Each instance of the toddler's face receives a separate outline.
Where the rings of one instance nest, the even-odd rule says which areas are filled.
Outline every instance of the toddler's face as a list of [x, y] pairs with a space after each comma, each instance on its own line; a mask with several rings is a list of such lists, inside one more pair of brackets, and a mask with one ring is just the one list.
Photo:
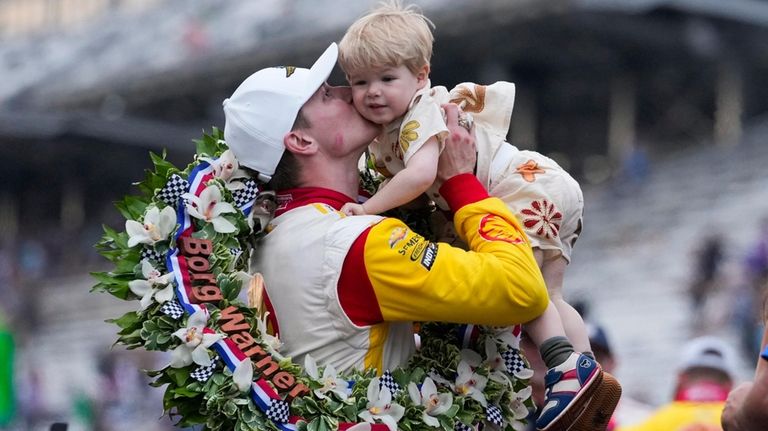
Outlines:
[[352, 89], [353, 102], [358, 111], [367, 119], [375, 123], [383, 125], [391, 122], [405, 113], [414, 94], [420, 89], [424, 87], [427, 81], [427, 66], [416, 74], [412, 73], [407, 67], [402, 65], [379, 67], [357, 72], [348, 76], [348, 80]]

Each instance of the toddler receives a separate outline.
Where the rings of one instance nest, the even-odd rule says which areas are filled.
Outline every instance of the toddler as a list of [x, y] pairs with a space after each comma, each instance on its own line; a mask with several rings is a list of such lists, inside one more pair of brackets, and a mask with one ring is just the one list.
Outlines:
[[342, 211], [350, 215], [381, 213], [409, 202], [426, 192], [440, 207], [446, 207], [434, 184], [439, 156], [447, 130], [440, 105], [450, 102], [458, 104], [465, 112], [462, 122], [474, 128], [478, 153], [476, 175], [492, 195], [501, 198], [518, 217], [527, 232], [550, 294], [551, 304], [541, 316], [525, 324], [525, 330], [536, 344], [549, 369], [545, 377], [546, 398], [536, 422], [537, 429], [547, 431], [572, 429], [605, 429], [620, 395], [620, 385], [613, 377], [602, 371], [592, 355], [584, 322], [574, 308], [564, 301], [562, 293], [563, 276], [574, 244], [580, 233], [582, 225], [583, 198], [578, 183], [554, 161], [536, 152], [519, 150], [505, 141], [515, 95], [514, 83], [500, 82], [485, 86], [464, 82], [449, 92], [445, 87], [432, 87], [429, 78], [433, 39], [430, 21], [412, 6], [403, 7], [398, 3], [390, 3], [382, 6], [353, 23], [341, 40], [339, 62], [351, 86], [354, 105], [365, 118], [382, 126], [381, 133], [369, 147], [370, 158], [374, 167], [388, 179], [385, 185], [363, 204], [346, 204]]

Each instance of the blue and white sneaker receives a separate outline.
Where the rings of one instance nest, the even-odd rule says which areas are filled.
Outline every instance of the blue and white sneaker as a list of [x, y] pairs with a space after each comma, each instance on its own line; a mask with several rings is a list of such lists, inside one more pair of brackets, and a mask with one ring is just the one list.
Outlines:
[[579, 423], [592, 423], [591, 417], [584, 417], [595, 415], [589, 407], [596, 389], [600, 386], [603, 379], [603, 373], [596, 361], [585, 355], [573, 352], [566, 361], [548, 371], [545, 377], [545, 402], [536, 423], [536, 429], [540, 431], [559, 431], [583, 429], [595, 430], [600, 428], [590, 428], [575, 426]]

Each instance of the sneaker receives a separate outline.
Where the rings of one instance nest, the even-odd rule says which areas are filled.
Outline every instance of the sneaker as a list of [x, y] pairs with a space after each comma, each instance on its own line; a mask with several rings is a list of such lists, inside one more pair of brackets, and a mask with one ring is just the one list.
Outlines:
[[621, 386], [616, 378], [603, 370], [602, 375], [602, 380], [594, 393], [585, 412], [577, 421], [572, 429], [574, 431], [585, 430], [605, 430], [608, 426], [613, 413], [617, 406], [622, 392]]
[[572, 430], [577, 421], [583, 421], [581, 416], [585, 413], [595, 391], [600, 385], [603, 379], [603, 374], [597, 362], [588, 356], [573, 352], [565, 362], [549, 370], [545, 377], [545, 401], [541, 412], [536, 422], [536, 429], [540, 431], [559, 431]]

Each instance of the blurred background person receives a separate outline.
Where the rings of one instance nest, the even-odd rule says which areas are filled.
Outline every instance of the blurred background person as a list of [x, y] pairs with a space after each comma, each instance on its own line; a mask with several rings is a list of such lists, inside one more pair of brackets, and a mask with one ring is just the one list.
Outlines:
[[672, 401], [660, 407], [646, 420], [636, 425], [617, 428], [621, 431], [701, 431], [720, 430], [720, 420], [725, 401], [734, 384], [736, 361], [734, 350], [723, 340], [712, 336], [704, 336], [692, 340], [682, 347], [680, 359]]
[[5, 426], [9, 425], [16, 415], [15, 384], [14, 380], [15, 348], [14, 338], [6, 324], [2, 310], [0, 310], [0, 429]]
[[725, 258], [724, 242], [721, 234], [717, 232], [710, 232], [705, 234], [693, 253], [693, 260], [691, 280], [688, 288], [692, 311], [692, 327], [696, 330], [703, 330], [710, 317], [706, 311], [708, 300], [720, 289], [722, 282], [721, 276], [722, 268]]
[[[649, 404], [632, 397], [627, 391], [623, 392], [618, 405], [609, 424], [608, 431], [616, 430], [620, 426], [627, 426], [639, 423], [646, 418], [650, 416], [653, 411], [653, 407]], [[591, 322], [587, 322], [587, 326], [590, 343], [592, 347], [595, 358], [601, 365], [606, 372], [616, 375], [619, 365], [619, 361], [609, 340], [608, 335], [603, 326]]]

